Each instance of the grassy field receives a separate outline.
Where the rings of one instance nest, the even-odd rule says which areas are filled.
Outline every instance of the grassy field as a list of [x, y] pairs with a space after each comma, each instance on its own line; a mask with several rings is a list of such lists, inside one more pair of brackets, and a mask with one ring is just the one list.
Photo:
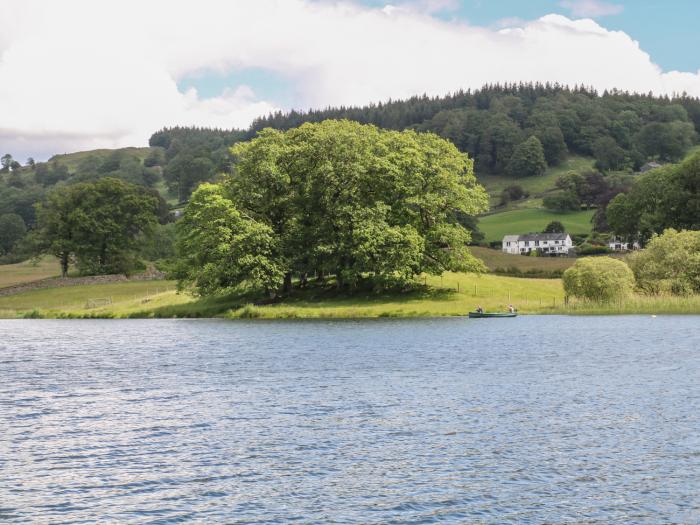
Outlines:
[[52, 277], [60, 276], [60, 268], [57, 258], [48, 256], [35, 263], [31, 261], [8, 265], [0, 265], [0, 288], [6, 287]]
[[506, 254], [499, 250], [475, 246], [469, 248], [472, 254], [484, 261], [487, 267], [491, 270], [511, 268], [516, 268], [523, 272], [534, 270], [541, 271], [561, 271], [565, 270], [575, 263], [575, 259], [564, 257], [533, 257], [527, 256]]
[[590, 210], [575, 212], [555, 212], [543, 209], [533, 208], [529, 209], [513, 210], [479, 217], [478, 227], [485, 234], [487, 242], [501, 240], [506, 234], [523, 234], [542, 231], [549, 222], [556, 220], [562, 222], [568, 232], [574, 234], [589, 234], [592, 229], [591, 221], [594, 211]]
[[[0, 317], [16, 317], [35, 310], [43, 311], [49, 316], [56, 316], [59, 312], [87, 314], [97, 311], [122, 311], [126, 312], [143, 307], [153, 301], [166, 299], [168, 304], [175, 304], [179, 301], [190, 301], [187, 296], [178, 296], [174, 293], [175, 283], [171, 281], [134, 281], [107, 284], [74, 286], [34, 290], [15, 295], [0, 297]], [[97, 309], [86, 308], [88, 301], [110, 299], [113, 303], [109, 307]], [[143, 302], [150, 299], [148, 303]]]
[[[237, 295], [200, 299], [176, 291], [173, 281], [130, 282], [38, 290], [0, 298], [0, 318], [28, 317], [166, 318], [177, 317], [274, 318], [355, 318], [460, 316], [480, 305], [487, 311], [505, 311], [508, 304], [513, 304], [522, 314], [537, 314], [700, 313], [700, 296], [686, 298], [664, 297], [652, 298], [635, 296], [621, 303], [601, 305], [573, 301], [566, 305], [560, 279], [535, 279], [485, 275], [447, 273], [443, 276], [422, 278], [423, 287], [404, 294], [383, 294], [367, 293], [350, 296], [337, 296], [333, 290], [317, 288], [298, 293], [284, 302], [262, 306], [253, 306], [251, 298], [244, 295]], [[112, 304], [95, 308], [87, 308], [88, 300], [111, 298]]]
[[576, 156], [571, 156], [559, 165], [549, 168], [541, 177], [525, 177], [517, 179], [500, 175], [478, 175], [478, 180], [485, 187], [492, 199], [492, 206], [497, 204], [500, 198], [500, 194], [504, 188], [510, 185], [515, 184], [519, 185], [531, 194], [531, 197], [537, 197], [555, 188], [555, 183], [558, 177], [570, 171], [584, 171], [593, 168], [594, 159], [586, 157]]

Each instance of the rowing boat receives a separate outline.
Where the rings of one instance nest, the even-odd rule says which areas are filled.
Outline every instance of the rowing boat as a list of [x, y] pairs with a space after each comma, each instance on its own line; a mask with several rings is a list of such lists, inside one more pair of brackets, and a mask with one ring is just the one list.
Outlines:
[[518, 313], [498, 313], [476, 312], [469, 312], [469, 318], [503, 318], [516, 317]]

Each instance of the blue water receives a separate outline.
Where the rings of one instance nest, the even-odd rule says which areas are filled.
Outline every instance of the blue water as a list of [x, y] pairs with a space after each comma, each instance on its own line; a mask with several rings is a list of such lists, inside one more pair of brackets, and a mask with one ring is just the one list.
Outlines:
[[501, 320], [477, 319], [299, 322], [244, 322], [160, 320], [0, 321], [0, 523], [359, 523], [366, 524], [471, 523], [700, 524], [700, 317], [641, 317], [523, 317]]

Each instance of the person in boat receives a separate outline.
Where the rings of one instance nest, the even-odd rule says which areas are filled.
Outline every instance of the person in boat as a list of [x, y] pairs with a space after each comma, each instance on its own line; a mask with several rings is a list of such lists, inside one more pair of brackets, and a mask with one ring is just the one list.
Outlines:
[[483, 308], [479, 305], [478, 307], [477, 305], [476, 312], [482, 314], [480, 313], [484, 313], [484, 312]]
[[511, 313], [515, 313], [515, 309], [512, 304], [509, 304], [508, 307], [508, 312]]

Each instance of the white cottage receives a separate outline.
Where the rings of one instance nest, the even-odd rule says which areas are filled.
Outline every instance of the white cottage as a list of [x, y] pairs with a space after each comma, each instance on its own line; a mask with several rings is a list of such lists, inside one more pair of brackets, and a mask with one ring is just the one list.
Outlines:
[[526, 255], [533, 251], [538, 251], [544, 255], [568, 255], [569, 251], [573, 248], [573, 243], [569, 234], [563, 233], [533, 233], [535, 234], [517, 235], [505, 235], [502, 242], [502, 251], [511, 254], [521, 254]]
[[636, 250], [640, 249], [640, 244], [636, 241], [632, 242], [632, 243], [624, 241], [618, 238], [613, 238], [608, 241], [608, 249], [615, 251], [625, 251]]

